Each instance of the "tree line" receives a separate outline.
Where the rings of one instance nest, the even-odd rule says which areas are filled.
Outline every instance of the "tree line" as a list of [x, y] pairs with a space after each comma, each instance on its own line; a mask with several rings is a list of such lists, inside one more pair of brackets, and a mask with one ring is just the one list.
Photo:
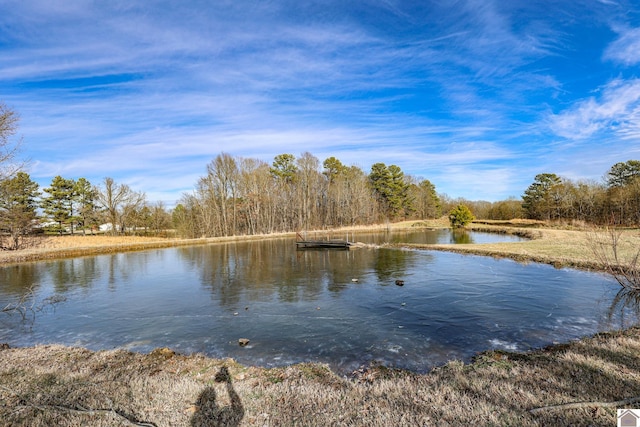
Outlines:
[[574, 181], [560, 177], [552, 173], [545, 173], [537, 175], [533, 183], [527, 188], [522, 197], [522, 205], [527, 217], [544, 220], [575, 220], [598, 224], [608, 224], [622, 226], [640, 226], [640, 161], [632, 160], [614, 164], [607, 173], [604, 182]]
[[99, 231], [113, 234], [128, 232], [158, 232], [171, 227], [171, 217], [161, 203], [149, 204], [144, 193], [133, 191], [128, 185], [116, 183], [112, 178], [105, 178], [101, 185], [95, 186], [83, 177], [76, 180], [56, 176], [52, 181], [50, 186], [40, 191], [39, 185], [24, 171], [19, 171], [11, 176], [0, 180], [0, 246], [4, 249], [18, 249], [22, 247], [26, 237], [39, 231], [59, 234], [79, 232], [85, 234]]
[[23, 170], [0, 180], [0, 243], [3, 249], [19, 249], [27, 237], [37, 231], [62, 234], [105, 232], [113, 234], [130, 233], [157, 233], [173, 227], [179, 236], [188, 238], [260, 234], [298, 230], [360, 225], [411, 218], [435, 218], [441, 215], [440, 200], [432, 183], [406, 176], [398, 166], [375, 163], [368, 175], [357, 166], [346, 166], [333, 156], [325, 160], [321, 172], [319, 160], [308, 152], [297, 158], [290, 154], [277, 155], [271, 165], [256, 159], [242, 159], [222, 153], [206, 166], [206, 175], [199, 179], [193, 192], [182, 196], [178, 205], [169, 213], [161, 202], [150, 204], [143, 193], [132, 190], [128, 185], [117, 183], [107, 176], [100, 185], [93, 185], [86, 178], [73, 179], [55, 176], [48, 187], [43, 189]]
[[317, 229], [361, 225], [411, 218], [435, 218], [441, 215], [440, 201], [433, 184], [425, 179], [417, 179], [407, 175], [396, 165], [374, 164], [368, 174], [357, 166], [346, 166], [336, 157], [329, 157], [322, 162], [308, 151], [297, 157], [289, 153], [277, 155], [271, 164], [258, 159], [235, 157], [222, 152], [206, 166], [206, 174], [199, 179], [192, 193], [183, 195], [173, 212], [174, 224], [179, 234], [186, 237], [206, 237], [245, 234], [263, 234], [296, 230]]
[[586, 223], [640, 226], [640, 161], [631, 160], [613, 165], [602, 182], [569, 180], [552, 173], [539, 173], [521, 197], [494, 202], [453, 199], [443, 193], [439, 195], [430, 180], [405, 175], [399, 166], [379, 162], [372, 165], [368, 173], [357, 166], [347, 166], [333, 156], [322, 161], [307, 151], [296, 158], [293, 154], [278, 154], [270, 164], [260, 159], [235, 157], [223, 152], [206, 165], [206, 174], [198, 179], [192, 192], [183, 194], [175, 208], [169, 212], [161, 202], [150, 204], [144, 194], [106, 177], [98, 186], [83, 178], [73, 179], [56, 176], [48, 187], [41, 190], [15, 159], [21, 140], [14, 140], [19, 116], [0, 102], [0, 248], [18, 249], [25, 237], [39, 230], [61, 233], [95, 231], [99, 226], [111, 233], [159, 232], [172, 227], [179, 236], [188, 238], [259, 234], [363, 225], [399, 220], [436, 218], [448, 213], [452, 226], [463, 225], [473, 218], [502, 220], [525, 218], [552, 221], [582, 221]]
[[535, 176], [533, 181], [519, 198], [512, 197], [505, 200], [495, 202], [452, 199], [445, 195], [440, 195], [443, 212], [447, 212], [454, 206], [460, 204], [468, 206], [478, 219], [503, 220], [518, 218], [525, 218], [545, 221], [580, 222], [598, 225], [607, 225], [635, 227], [640, 225], [640, 161], [636, 160], [615, 163], [606, 173], [602, 181], [588, 180], [573, 180], [559, 176], [553, 173], [542, 173]]

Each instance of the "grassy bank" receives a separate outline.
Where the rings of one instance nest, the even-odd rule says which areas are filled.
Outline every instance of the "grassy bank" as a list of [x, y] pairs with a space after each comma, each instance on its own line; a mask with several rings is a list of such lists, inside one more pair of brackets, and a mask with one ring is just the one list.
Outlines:
[[[472, 224], [470, 229], [476, 231], [518, 235], [527, 239], [519, 242], [513, 242], [482, 244], [439, 244], [435, 245], [403, 244], [397, 246], [416, 249], [426, 249], [513, 259], [522, 262], [536, 262], [549, 264], [559, 267], [570, 267], [597, 270], [603, 270], [604, 266], [594, 255], [593, 248], [594, 242], [610, 244], [610, 239], [606, 232], [588, 229], [572, 230], [536, 226], [532, 227], [517, 225], [506, 226], [499, 224]], [[640, 230], [635, 229], [622, 230], [618, 247], [621, 260], [632, 260], [640, 249]]]
[[[119, 350], [93, 352], [83, 349], [54, 346], [0, 350], [0, 419], [5, 426], [119, 426], [134, 425], [157, 426], [294, 426], [328, 426], [506, 425], [511, 426], [562, 425], [616, 425], [616, 404], [640, 396], [640, 330], [632, 330], [600, 335], [569, 344], [525, 354], [491, 352], [479, 355], [473, 365], [453, 362], [423, 375], [377, 368], [360, 371], [351, 378], [338, 377], [323, 365], [305, 364], [273, 369], [263, 369], [240, 366], [230, 360], [215, 360], [200, 356], [182, 356], [165, 349], [144, 355]], [[571, 404], [567, 409], [557, 405]]]
[[[24, 249], [13, 251], [0, 251], [0, 266], [24, 262], [37, 261], [123, 252], [172, 247], [266, 239], [282, 237], [295, 238], [296, 232], [284, 233], [191, 239], [149, 237], [139, 236], [81, 235], [46, 236], [34, 237], [27, 240]], [[309, 236], [330, 236], [334, 238], [345, 238], [345, 233], [363, 231], [379, 231], [393, 229], [423, 227], [447, 227], [447, 222], [441, 219], [429, 221], [415, 221], [399, 223], [351, 227], [334, 230], [326, 230], [310, 231]]]
[[[434, 245], [404, 244], [396, 246], [418, 249], [437, 250], [479, 255], [510, 258], [525, 262], [539, 262], [562, 266], [595, 269], [602, 269], [602, 265], [594, 258], [591, 243], [597, 233], [584, 229], [564, 229], [548, 227], [544, 223], [536, 221], [517, 220], [512, 222], [494, 222], [474, 223], [469, 228], [474, 231], [513, 234], [527, 238], [527, 240], [516, 242], [484, 244], [440, 244]], [[52, 236], [33, 239], [25, 249], [14, 251], [0, 251], [0, 265], [32, 261], [104, 254], [160, 248], [264, 239], [279, 237], [295, 238], [296, 233], [279, 233], [277, 234], [191, 239], [162, 238], [135, 236], [80, 235], [68, 236]], [[427, 221], [409, 221], [397, 223], [314, 231], [309, 232], [310, 236], [329, 236], [335, 238], [344, 238], [346, 233], [354, 232], [428, 228], [447, 228], [449, 222], [445, 219]], [[619, 247], [623, 259], [631, 259], [637, 252], [640, 247], [640, 230], [624, 230]]]
[[135, 236], [81, 235], [48, 236], [32, 238], [28, 243], [25, 249], [14, 251], [0, 251], [0, 266], [25, 262], [67, 258], [153, 249], [206, 244], [231, 242], [247, 240], [257, 240], [278, 237], [295, 236], [295, 233], [281, 233], [277, 234], [250, 236], [239, 236], [212, 238], [190, 239], [166, 238]]
[[[199, 355], [183, 356], [166, 349], [159, 349], [147, 355], [118, 350], [93, 352], [85, 349], [54, 346], [23, 348], [0, 347], [0, 426], [132, 426], [236, 426], [342, 425], [346, 426], [433, 425], [555, 425], [616, 425], [616, 407], [640, 407], [640, 329], [633, 328], [626, 331], [601, 334], [574, 342], [524, 354], [489, 352], [481, 354], [470, 364], [453, 361], [426, 374], [397, 371], [382, 367], [364, 368], [347, 378], [338, 376], [323, 365], [306, 364], [270, 369], [242, 366], [231, 360], [212, 359]], [[557, 229], [528, 223], [500, 224], [474, 224], [476, 230], [519, 234], [531, 238], [521, 242], [477, 245], [406, 245], [413, 247], [502, 257], [584, 268], [599, 268], [589, 248], [590, 234], [583, 231]], [[215, 243], [226, 239], [180, 240], [137, 238], [108, 240], [105, 236], [76, 236], [68, 239], [56, 237], [45, 245], [29, 249], [22, 259], [34, 260], [193, 244]], [[623, 235], [621, 250], [632, 255], [640, 245], [640, 232], [628, 229]], [[447, 226], [440, 223], [414, 222], [379, 226], [384, 229]], [[19, 258], [0, 258], [4, 263], [20, 262]]]

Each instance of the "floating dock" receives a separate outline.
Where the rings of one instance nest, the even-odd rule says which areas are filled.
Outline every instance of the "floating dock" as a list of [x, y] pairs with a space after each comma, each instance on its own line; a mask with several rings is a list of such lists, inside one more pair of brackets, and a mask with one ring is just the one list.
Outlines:
[[299, 233], [297, 233], [296, 244], [297, 248], [306, 249], [348, 249], [354, 244], [346, 240], [333, 239], [319, 240], [308, 240]]
[[337, 249], [347, 249], [351, 247], [352, 243], [347, 241], [341, 240], [303, 240], [299, 241], [295, 241], [298, 248], [314, 248]]

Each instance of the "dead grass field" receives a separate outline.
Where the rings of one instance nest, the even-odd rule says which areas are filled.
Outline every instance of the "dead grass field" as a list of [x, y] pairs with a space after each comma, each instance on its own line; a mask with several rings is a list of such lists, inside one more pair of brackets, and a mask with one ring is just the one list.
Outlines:
[[[32, 261], [94, 255], [159, 248], [228, 242], [247, 240], [267, 239], [277, 237], [295, 237], [296, 233], [273, 233], [275, 234], [193, 239], [163, 238], [156, 237], [95, 235], [71, 235], [35, 237], [28, 240], [25, 248], [17, 251], [0, 251], [0, 265]], [[360, 231], [366, 230], [371, 231], [402, 228], [429, 227], [447, 227], [448, 222], [444, 219], [428, 221], [415, 221], [367, 226], [352, 227], [335, 230], [325, 230], [311, 231], [311, 233], [343, 237], [343, 232]]]
[[[526, 354], [491, 352], [479, 355], [474, 363], [466, 365], [455, 361], [423, 375], [380, 368], [363, 369], [350, 378], [341, 378], [322, 365], [301, 364], [283, 368], [265, 369], [240, 366], [231, 360], [216, 360], [197, 355], [186, 357], [162, 348], [144, 356], [121, 350], [92, 352], [84, 349], [52, 346], [0, 350], [0, 422], [6, 426], [221, 426], [459, 426], [463, 425], [546, 426], [616, 426], [616, 405], [623, 406], [619, 401], [633, 402], [640, 393], [640, 329], [600, 335], [572, 343]], [[222, 374], [226, 368], [229, 373], [227, 382]], [[568, 408], [555, 406], [569, 404]]]
[[[640, 329], [633, 329], [601, 335], [524, 354], [489, 352], [480, 354], [471, 365], [453, 361], [426, 374], [418, 374], [379, 367], [361, 369], [349, 378], [340, 377], [321, 364], [304, 364], [272, 369], [241, 366], [232, 360], [217, 360], [198, 355], [183, 356], [166, 349], [159, 349], [147, 355], [118, 350], [93, 352], [85, 349], [56, 346], [41, 346], [30, 348], [0, 348], [0, 426], [325, 426], [449, 426], [472, 425], [535, 426], [616, 426], [616, 407], [640, 407]], [[555, 265], [596, 268], [585, 231], [544, 228], [522, 224], [482, 224], [474, 227], [526, 235], [534, 239], [523, 242], [465, 246], [435, 245], [427, 248], [551, 263]], [[107, 238], [103, 236], [77, 236], [70, 239], [54, 237], [24, 259], [35, 259], [157, 247], [210, 242], [138, 238]], [[629, 230], [624, 233], [624, 250], [631, 254], [640, 247], [640, 231]], [[415, 221], [391, 227], [438, 226]]]
[[24, 249], [13, 251], [0, 251], [0, 265], [24, 262], [94, 255], [151, 249], [237, 241], [263, 239], [289, 235], [293, 236], [294, 232], [269, 235], [221, 237], [217, 238], [187, 239], [149, 237], [139, 236], [79, 235], [49, 236], [32, 238]]
[[[512, 226], [482, 224], [470, 226], [471, 230], [513, 234], [528, 238], [528, 240], [517, 242], [460, 245], [452, 244], [427, 245], [409, 244], [397, 245], [410, 248], [448, 251], [457, 253], [509, 258], [524, 262], [537, 262], [551, 264], [558, 267], [571, 267], [598, 270], [602, 270], [603, 266], [594, 255], [593, 248], [594, 239], [606, 243], [609, 238], [606, 232], [588, 229], [574, 230], [535, 227], [535, 228]], [[621, 255], [621, 260], [630, 262], [640, 249], [640, 230], [622, 230], [618, 249]]]

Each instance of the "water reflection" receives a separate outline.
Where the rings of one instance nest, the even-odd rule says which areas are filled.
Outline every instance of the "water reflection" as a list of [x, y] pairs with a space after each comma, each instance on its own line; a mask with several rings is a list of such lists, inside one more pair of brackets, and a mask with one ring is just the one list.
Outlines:
[[10, 298], [23, 295], [25, 291], [29, 286], [33, 286], [35, 291], [38, 288], [44, 268], [41, 264], [31, 263], [26, 263], [21, 265], [14, 265], [2, 268], [0, 268], [0, 292]]
[[[374, 263], [374, 270], [379, 281], [384, 285], [392, 283], [400, 277], [404, 277], [408, 269], [415, 266], [415, 261], [417, 252], [404, 250], [398, 250], [382, 249], [375, 252]], [[426, 263], [427, 259], [421, 260]]]
[[[52, 342], [96, 348], [123, 347], [141, 352], [167, 346], [182, 352], [201, 352], [218, 357], [233, 357], [242, 363], [272, 366], [304, 361], [323, 361], [344, 372], [374, 359], [390, 365], [422, 371], [453, 358], [468, 359], [477, 352], [491, 348], [523, 350], [635, 323], [639, 314], [636, 296], [615, 293], [619, 286], [602, 275], [535, 264], [522, 265], [512, 261], [436, 252], [362, 248], [348, 251], [298, 251], [292, 238], [158, 250], [19, 265], [0, 269], [0, 307], [9, 303], [32, 285], [38, 302], [54, 294], [67, 299], [54, 310], [39, 312], [32, 328], [25, 330], [16, 316], [0, 316], [0, 341], [20, 346]], [[422, 232], [355, 236], [360, 240], [386, 241], [400, 238], [418, 243], [427, 240], [483, 241], [483, 235], [454, 236], [440, 230], [433, 235]], [[238, 347], [238, 338], [250, 338], [248, 347]], [[393, 285], [397, 279], [406, 281], [403, 287]]]
[[415, 231], [409, 230], [396, 230], [384, 232], [372, 233], [363, 233], [357, 235], [357, 240], [366, 243], [376, 244], [397, 243], [426, 244], [445, 244], [449, 243], [462, 244], [476, 243], [477, 244], [520, 241], [525, 240], [518, 236], [512, 235], [491, 233], [475, 232], [470, 232], [466, 230], [457, 230], [437, 229], [435, 230], [424, 229]]
[[409, 260], [416, 252], [392, 250], [369, 251], [298, 250], [287, 240], [270, 240], [262, 242], [249, 242], [201, 247], [182, 248], [178, 250], [184, 261], [198, 270], [201, 282], [215, 295], [215, 299], [225, 306], [236, 306], [243, 296], [251, 300], [269, 298], [272, 293], [276, 294], [279, 301], [286, 302], [313, 301], [325, 290], [335, 293], [344, 290], [353, 279], [363, 275], [373, 267], [382, 282], [401, 273], [407, 268]]
[[451, 236], [450, 243], [459, 244], [468, 244], [475, 243], [472, 238], [471, 233], [465, 230], [458, 230], [458, 229], [452, 231]]
[[616, 294], [611, 303], [608, 313], [608, 319], [611, 321], [617, 318], [620, 320], [620, 327], [624, 327], [625, 323], [625, 317], [632, 313], [633, 318], [638, 318], [640, 315], [640, 290], [627, 288], [622, 287]]
[[80, 258], [70, 259], [66, 262], [52, 263], [50, 270], [55, 291], [63, 293], [75, 287], [88, 288], [91, 286], [93, 279], [96, 275], [97, 265], [97, 259], [94, 257]]

